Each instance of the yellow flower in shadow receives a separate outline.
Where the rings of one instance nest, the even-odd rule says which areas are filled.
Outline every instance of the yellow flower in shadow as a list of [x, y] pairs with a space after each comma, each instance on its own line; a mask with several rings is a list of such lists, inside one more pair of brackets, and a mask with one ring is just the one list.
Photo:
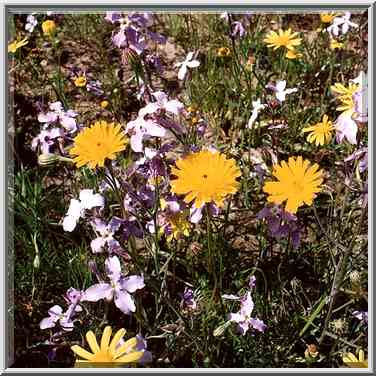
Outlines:
[[342, 356], [342, 359], [345, 365], [351, 368], [368, 368], [368, 359], [365, 359], [365, 354], [363, 350], [359, 350], [358, 359], [354, 354], [350, 352], [346, 353]]
[[76, 360], [75, 367], [101, 367], [105, 368], [112, 367], [118, 367], [125, 364], [134, 363], [141, 359], [144, 353], [145, 352], [136, 350], [137, 341], [136, 337], [131, 338], [123, 343], [121, 343], [122, 338], [125, 334], [126, 330], [122, 328], [116, 332], [111, 342], [110, 341], [112, 329], [109, 325], [104, 329], [101, 340], [100, 345], [99, 345], [96, 339], [95, 334], [91, 331], [87, 332], [86, 339], [92, 352], [90, 352], [77, 345], [72, 346], [71, 349], [74, 353], [85, 360]]
[[13, 41], [12, 43], [8, 44], [8, 53], [14, 53], [20, 48], [28, 44], [28, 38], [25, 38], [19, 41]]

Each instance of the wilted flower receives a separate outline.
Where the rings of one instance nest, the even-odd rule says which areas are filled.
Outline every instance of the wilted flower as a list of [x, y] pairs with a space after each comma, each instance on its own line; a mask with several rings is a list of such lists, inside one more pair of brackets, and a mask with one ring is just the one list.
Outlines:
[[317, 358], [319, 354], [319, 352], [316, 345], [314, 344], [309, 344], [308, 346], [307, 344], [307, 349], [306, 349], [304, 354], [306, 358], [307, 359], [312, 360]]
[[348, 324], [346, 320], [344, 319], [334, 319], [330, 324], [330, 328], [337, 334], [344, 334], [348, 329]]
[[194, 52], [189, 52], [186, 58], [183, 62], [176, 63], [175, 66], [176, 67], [180, 67], [178, 74], [178, 79], [180, 80], [184, 80], [185, 77], [187, 72], [188, 68], [194, 68], [199, 66], [200, 64], [201, 63], [197, 60], [193, 60]]

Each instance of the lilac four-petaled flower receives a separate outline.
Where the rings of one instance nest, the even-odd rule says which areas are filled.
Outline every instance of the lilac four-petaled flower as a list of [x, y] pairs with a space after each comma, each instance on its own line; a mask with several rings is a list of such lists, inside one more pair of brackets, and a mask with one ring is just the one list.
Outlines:
[[115, 305], [125, 314], [130, 314], [136, 311], [134, 300], [131, 294], [140, 289], [144, 288], [145, 285], [143, 276], [134, 275], [126, 277], [122, 274], [120, 262], [117, 256], [110, 256], [105, 262], [105, 266], [107, 274], [110, 280], [110, 283], [101, 282], [90, 287], [84, 292], [83, 300], [93, 302], [97, 302], [98, 300], [105, 299], [109, 301], [114, 300]]
[[254, 303], [252, 297], [251, 292], [255, 286], [256, 277], [252, 276], [249, 281], [249, 286], [250, 290], [245, 293], [242, 297], [230, 294], [221, 295], [223, 299], [234, 300], [240, 301], [241, 306], [239, 311], [236, 313], [230, 313], [229, 318], [229, 322], [236, 322], [238, 325], [238, 329], [241, 334], [245, 335], [251, 327], [252, 328], [263, 333], [267, 327], [261, 319], [255, 318], [251, 316], [254, 309]]

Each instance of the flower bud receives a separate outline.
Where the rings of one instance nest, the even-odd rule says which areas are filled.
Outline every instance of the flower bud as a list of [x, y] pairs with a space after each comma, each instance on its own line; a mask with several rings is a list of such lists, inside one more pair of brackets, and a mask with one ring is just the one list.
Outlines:
[[224, 333], [226, 329], [230, 324], [232, 322], [228, 321], [223, 324], [217, 327], [213, 332], [213, 336], [216, 337], [220, 336]]
[[43, 167], [51, 166], [58, 163], [59, 159], [58, 155], [57, 155], [50, 153], [43, 153], [38, 156], [38, 164]]
[[52, 20], [47, 20], [42, 23], [42, 30], [44, 35], [52, 35], [56, 30], [56, 25], [54, 21]]
[[42, 167], [47, 167], [52, 166], [58, 163], [59, 162], [72, 162], [74, 161], [70, 158], [65, 157], [50, 153], [43, 153], [38, 156], [38, 164]]
[[35, 258], [34, 259], [33, 264], [34, 268], [38, 269], [40, 265], [40, 261], [39, 254], [36, 254]]

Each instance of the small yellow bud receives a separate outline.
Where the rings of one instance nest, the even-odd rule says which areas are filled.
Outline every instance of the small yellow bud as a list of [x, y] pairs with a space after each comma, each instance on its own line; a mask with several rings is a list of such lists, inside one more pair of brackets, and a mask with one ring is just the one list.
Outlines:
[[74, 80], [75, 87], [76, 86], [77, 87], [82, 87], [86, 86], [87, 81], [85, 76], [83, 75], [78, 77]]
[[106, 109], [108, 107], [109, 103], [107, 100], [103, 100], [100, 104], [100, 105], [102, 109]]
[[52, 20], [47, 20], [42, 23], [42, 30], [44, 35], [52, 35], [56, 30], [56, 25], [54, 21]]

